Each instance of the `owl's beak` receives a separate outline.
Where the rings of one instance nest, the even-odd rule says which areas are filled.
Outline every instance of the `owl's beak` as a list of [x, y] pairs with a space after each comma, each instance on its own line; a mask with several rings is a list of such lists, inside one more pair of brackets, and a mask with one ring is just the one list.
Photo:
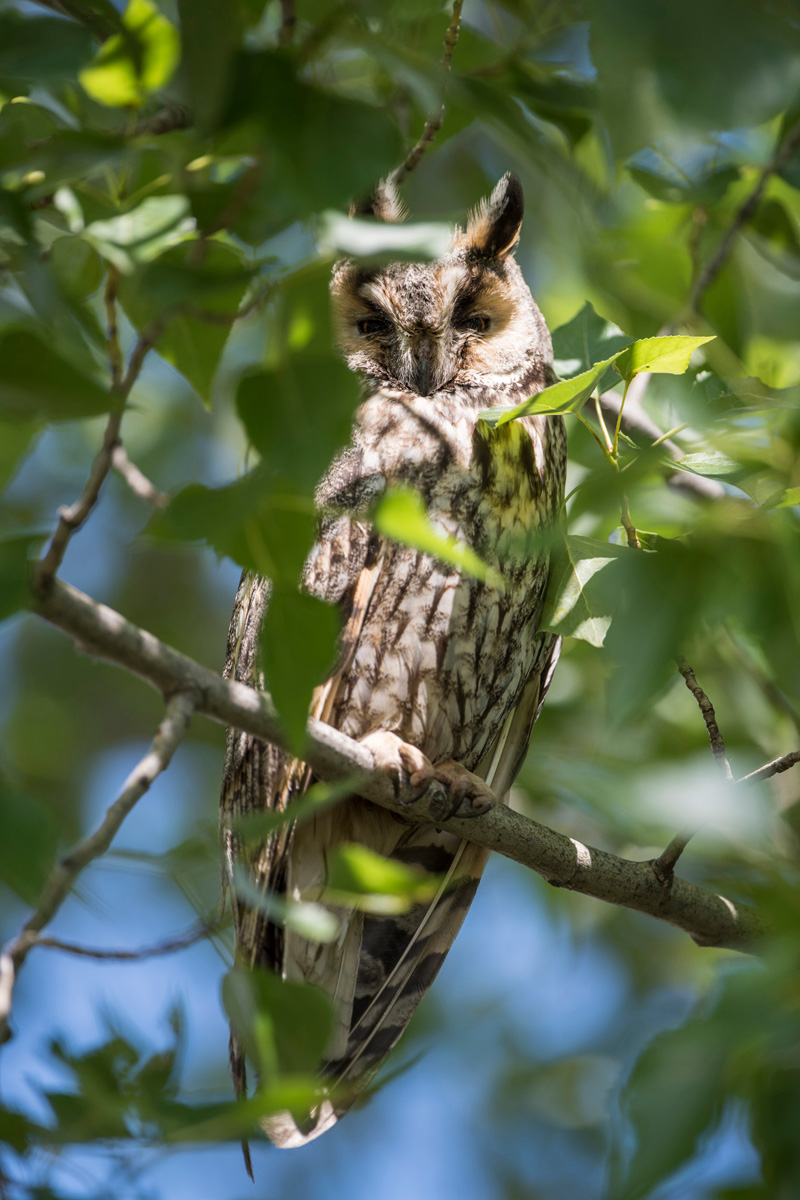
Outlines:
[[434, 346], [432, 338], [428, 336], [422, 336], [417, 341], [414, 348], [414, 368], [411, 381], [412, 389], [422, 396], [427, 396], [431, 393], [434, 374]]

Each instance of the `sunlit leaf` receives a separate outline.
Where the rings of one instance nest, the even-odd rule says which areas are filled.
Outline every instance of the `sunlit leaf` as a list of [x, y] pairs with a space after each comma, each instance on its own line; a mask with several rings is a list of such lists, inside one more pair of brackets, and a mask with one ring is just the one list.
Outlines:
[[243, 870], [237, 868], [234, 873], [234, 884], [237, 893], [246, 904], [265, 913], [274, 924], [285, 928], [311, 942], [325, 944], [335, 940], [339, 933], [339, 923], [335, 916], [323, 905], [314, 901], [298, 900], [283, 897], [273, 892], [257, 887]]
[[538, 414], [551, 414], [576, 412], [584, 405], [617, 357], [625, 351], [619, 351], [614, 356], [593, 365], [590, 369], [567, 380], [560, 381], [544, 389], [527, 400], [511, 408], [498, 407], [482, 411], [478, 416], [491, 428], [498, 428], [520, 417]]
[[677, 336], [649, 338], [634, 342], [614, 358], [614, 368], [627, 383], [638, 374], [644, 372], [672, 374], [681, 374], [687, 370], [691, 356], [695, 349], [714, 339], [713, 335], [704, 337]]
[[485, 564], [469, 546], [458, 541], [454, 536], [441, 532], [437, 525], [436, 515], [427, 511], [421, 497], [411, 489], [393, 488], [386, 492], [371, 511], [371, 519], [376, 529], [385, 536], [404, 545], [408, 545], [449, 565], [454, 566], [492, 586], [503, 587], [503, 579], [497, 572]]
[[553, 352], [557, 373], [564, 377], [571, 376], [580, 371], [586, 371], [599, 361], [603, 361], [632, 342], [617, 326], [598, 315], [588, 301], [571, 321], [552, 332]]
[[371, 261], [423, 261], [441, 258], [452, 248], [453, 232], [449, 226], [437, 223], [389, 224], [367, 219], [351, 218], [334, 211], [327, 211], [320, 216], [317, 224], [319, 245], [323, 253], [343, 255]]
[[83, 236], [119, 270], [125, 273], [133, 272], [137, 264], [149, 262], [191, 234], [194, 224], [189, 214], [188, 199], [182, 195], [150, 196], [129, 212], [107, 219], [95, 221], [87, 226]]
[[110, 36], [98, 50], [92, 63], [80, 72], [79, 79], [88, 94], [101, 104], [113, 107], [139, 107], [149, 95], [163, 87], [172, 76], [180, 58], [180, 39], [176, 29], [150, 0], [130, 0], [122, 18], [125, 32]]
[[400, 913], [408, 910], [413, 904], [430, 902], [444, 884], [444, 877], [423, 872], [394, 859], [384, 857], [358, 843], [347, 843], [333, 847], [327, 857], [326, 889], [345, 903], [363, 911], [382, 914]]

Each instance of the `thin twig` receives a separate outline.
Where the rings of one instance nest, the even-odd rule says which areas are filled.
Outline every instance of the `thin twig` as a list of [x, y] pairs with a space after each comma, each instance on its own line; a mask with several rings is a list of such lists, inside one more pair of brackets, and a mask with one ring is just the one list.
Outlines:
[[755, 188], [738, 210], [731, 225], [722, 240], [716, 252], [698, 275], [692, 288], [688, 304], [690, 311], [699, 313], [701, 300], [705, 292], [717, 276], [729, 255], [734, 241], [742, 229], [754, 214], [758, 207], [769, 179], [783, 167], [800, 144], [800, 120], [789, 131], [772, 159], [763, 169]]
[[709, 736], [713, 756], [727, 782], [733, 782], [733, 774], [726, 752], [725, 745], [716, 720], [716, 716], [712, 703], [697, 681], [694, 671], [683, 656], [679, 656], [677, 660], [678, 669], [684, 680], [687, 687], [694, 697], [701, 711]]
[[293, 39], [295, 29], [296, 21], [294, 0], [281, 0], [281, 23], [278, 35], [279, 44], [284, 45], [289, 44]]
[[676, 835], [658, 858], [652, 861], [652, 869], [662, 886], [670, 886], [674, 877], [674, 869], [681, 855], [696, 831], [687, 829]]
[[631, 518], [627, 496], [623, 492], [620, 502], [620, 512], [621, 522], [626, 534], [627, 545], [631, 548], [641, 550], [641, 542], [639, 538], [637, 530], [633, 524]]
[[[442, 104], [437, 112], [429, 117], [419, 139], [409, 152], [403, 162], [390, 176], [395, 185], [400, 185], [415, 168], [441, 127], [446, 106]], [[463, 0], [454, 0], [451, 21], [445, 35], [444, 51], [440, 66], [447, 74], [451, 69], [453, 53], [459, 36]]]
[[[107, 950], [81, 946], [61, 939], [29, 935], [30, 949], [41, 947], [53, 949], [98, 960], [121, 961], [136, 961], [144, 959], [163, 956], [189, 947], [220, 930], [223, 924], [219, 921], [198, 924], [182, 935], [136, 950]], [[231, 923], [227, 919], [224, 924]]]
[[737, 783], [744, 783], [750, 785], [760, 782], [788, 770], [800, 762], [800, 751], [793, 751], [766, 764], [738, 780]]
[[[125, 818], [161, 772], [165, 770], [187, 730], [196, 705], [195, 695], [189, 690], [176, 691], [168, 700], [165, 713], [150, 750], [129, 775], [118, 797], [109, 808], [97, 829], [56, 864], [44, 886], [37, 908], [25, 923], [21, 932], [4, 951], [3, 971], [17, 972], [29, 951], [36, 942], [36, 936], [52, 919], [67, 897], [78, 874], [90, 863], [105, 853]], [[0, 1044], [7, 1039], [13, 981], [7, 985], [7, 974], [2, 977], [7, 994], [4, 1008], [0, 1004]], [[54, 579], [50, 585], [51, 589], [57, 585]]]
[[159, 491], [137, 466], [130, 460], [124, 447], [121, 443], [117, 442], [112, 451], [112, 467], [125, 481], [132, 492], [139, 498], [156, 507], [162, 508], [167, 506], [169, 502], [169, 497], [166, 493]]
[[[418, 823], [432, 822], [444, 830], [520, 862], [554, 884], [656, 917], [687, 931], [697, 943], [750, 951], [765, 933], [763, 921], [754, 908], [731, 901], [676, 877], [668, 891], [659, 884], [649, 862], [633, 862], [582, 844], [502, 805], [479, 817], [467, 818], [443, 815], [435, 807], [440, 798], [419, 795], [408, 785], [395, 790], [395, 782], [376, 768], [370, 750], [327, 724], [310, 720], [305, 759], [320, 779], [332, 780], [359, 777], [354, 789], [367, 799]], [[222, 678], [58, 579], [54, 579], [45, 593], [35, 593], [31, 600], [37, 613], [69, 634], [80, 651], [110, 661], [140, 676], [161, 691], [188, 689], [197, 697], [196, 711], [218, 722], [249, 733], [262, 740], [283, 747], [281, 724], [268, 696], [238, 682]]]
[[46, 587], [59, 569], [72, 536], [85, 522], [97, 501], [103, 483], [111, 468], [114, 450], [119, 440], [119, 433], [125, 402], [138, 376], [146, 356], [159, 337], [165, 322], [162, 317], [141, 334], [131, 354], [127, 369], [120, 383], [112, 388], [112, 409], [109, 415], [101, 447], [92, 464], [88, 478], [80, 497], [71, 505], [59, 509], [59, 521], [47, 550], [37, 566], [35, 573], [36, 586], [41, 589]]

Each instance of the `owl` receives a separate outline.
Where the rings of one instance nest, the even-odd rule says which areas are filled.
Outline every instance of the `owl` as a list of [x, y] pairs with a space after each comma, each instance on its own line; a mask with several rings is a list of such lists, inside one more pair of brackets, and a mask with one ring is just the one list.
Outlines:
[[[311, 714], [368, 746], [378, 767], [422, 790], [437, 779], [460, 815], [476, 814], [505, 799], [523, 760], [558, 657], [559, 638], [539, 631], [548, 572], [547, 532], [557, 523], [563, 499], [566, 447], [561, 417], [531, 416], [490, 431], [478, 418], [485, 407], [513, 406], [554, 381], [550, 335], [513, 256], [523, 217], [523, 193], [518, 179], [508, 173], [454, 235], [450, 252], [439, 261], [365, 267], [349, 260], [335, 264], [331, 287], [338, 339], [347, 363], [365, 385], [349, 443], [317, 488], [320, 528], [304, 572], [303, 587], [341, 611], [341, 634], [336, 667], [314, 694]], [[289, 809], [315, 780], [308, 766], [247, 734], [229, 730], [221, 803], [221, 823], [240, 961], [322, 988], [334, 1002], [335, 1024], [320, 1071], [322, 1099], [303, 1121], [284, 1113], [265, 1120], [265, 1132], [278, 1147], [302, 1146], [329, 1129], [353, 1102], [395, 1045], [434, 978], [463, 921], [488, 857], [486, 850], [430, 825], [413, 824], [354, 795], [273, 835], [245, 865], [256, 888], [325, 903], [339, 923], [336, 940], [320, 946], [277, 924], [236, 896], [232, 865], [243, 856], [235, 834], [236, 817], [255, 811]], [[333, 847], [353, 842], [437, 879], [431, 897], [400, 914], [377, 915], [326, 900], [326, 859]], [[469, 545], [497, 574], [487, 583], [379, 534], [370, 524], [370, 508], [387, 488], [414, 488], [438, 531]], [[245, 572], [238, 590], [229, 637], [226, 676], [262, 688], [258, 656], [260, 629], [269, 600], [270, 581]], [[232, 1034], [231, 1066], [238, 1093], [245, 1089], [243, 1051]], [[373, 207], [379, 217], [394, 216], [391, 192], [385, 188]]]

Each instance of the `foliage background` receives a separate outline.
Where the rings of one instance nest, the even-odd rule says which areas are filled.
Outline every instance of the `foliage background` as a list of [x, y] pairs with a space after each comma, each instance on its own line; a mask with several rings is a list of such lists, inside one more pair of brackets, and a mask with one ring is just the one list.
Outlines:
[[[669, 483], [659, 456], [640, 455], [627, 477], [631, 514], [652, 552], [618, 564], [610, 589], [620, 600], [604, 650], [569, 639], [518, 790], [517, 803], [568, 834], [634, 858], [653, 857], [682, 825], [704, 825], [680, 866], [692, 879], [762, 903], [779, 934], [763, 966], [705, 949], [658, 923], [553, 889], [512, 863], [494, 859], [461, 936], [390, 1068], [413, 1064], [331, 1134], [294, 1155], [254, 1147], [258, 1193], [273, 1196], [645, 1197], [737, 1200], [798, 1194], [797, 955], [796, 780], [789, 772], [762, 789], [736, 791], [720, 784], [695, 704], [671, 664], [680, 647], [715, 703], [737, 776], [797, 745], [800, 709], [797, 505], [800, 500], [800, 154], [795, 143], [742, 220], [742, 208], [800, 116], [800, 27], [795, 6], [775, 0], [561, 3], [466, 0], [441, 131], [402, 190], [414, 219], [457, 221], [510, 168], [522, 178], [528, 208], [518, 259], [552, 330], [570, 322], [589, 300], [603, 320], [585, 319], [560, 341], [564, 374], [598, 358], [611, 336], [647, 337], [668, 326], [718, 337], [687, 377], [653, 379], [643, 404], [663, 431], [687, 422], [677, 440], [724, 489], [712, 503]], [[239, 564], [271, 565], [280, 580], [273, 690], [288, 722], [299, 720], [326, 649], [308, 639], [316, 618], [299, 610], [292, 583], [312, 523], [308, 498], [354, 404], [353, 384], [330, 350], [325, 281], [341, 224], [331, 219], [400, 160], [442, 98], [441, 45], [451, 10], [429, 0], [298, 0], [295, 34], [280, 48], [281, 4], [132, 0], [123, 27], [110, 3], [74, 0], [65, 5], [0, 5], [0, 474], [4, 485], [0, 544], [3, 782], [0, 798], [0, 899], [4, 939], [19, 929], [59, 848], [93, 827], [161, 718], [159, 697], [123, 672], [79, 657], [64, 636], [21, 612], [20, 550], [51, 529], [57, 508], [79, 494], [104, 427], [109, 381], [103, 292], [110, 268], [118, 274], [121, 344], [127, 356], [143, 330], [159, 336], [128, 399], [122, 434], [129, 456], [174, 502], [159, 516], [113, 475], [91, 520], [69, 545], [62, 576], [210, 667], [220, 669]], [[226, 1030], [219, 983], [231, 959], [228, 934], [174, 956], [118, 965], [34, 949], [15, 989], [14, 1038], [0, 1053], [1, 1195], [233, 1197], [248, 1191], [236, 1140], [187, 1147], [161, 1141], [176, 1106], [227, 1099]], [[126, 824], [111, 853], [84, 873], [51, 932], [89, 946], [156, 945], [214, 909], [219, 890], [215, 827], [223, 732], [198, 718], [174, 762]], [[572, 419], [572, 532], [619, 542], [619, 487], [587, 430]], [[695, 286], [734, 223], [742, 224], [708, 288]], [[148, 1121], [134, 1105], [146, 1092], [156, 1116]], [[266, 464], [237, 488], [256, 455]]]

